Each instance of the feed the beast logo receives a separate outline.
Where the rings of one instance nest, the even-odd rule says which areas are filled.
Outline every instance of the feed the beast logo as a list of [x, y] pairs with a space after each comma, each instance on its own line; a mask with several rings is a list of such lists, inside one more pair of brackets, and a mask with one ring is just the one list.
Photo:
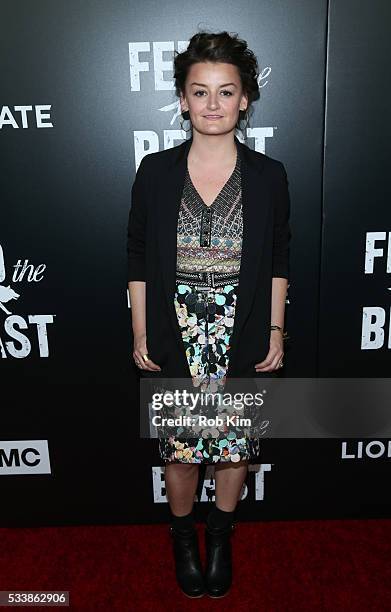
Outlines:
[[15, 441], [0, 441], [0, 476], [5, 475], [51, 474], [48, 444], [48, 440], [19, 440]]
[[[361, 348], [366, 350], [370, 349], [375, 350], [385, 347], [391, 349], [391, 311], [389, 293], [388, 294], [388, 307], [375, 305], [364, 306], [362, 314], [362, 327]], [[374, 274], [375, 270], [375, 261], [378, 259], [376, 263], [376, 272], [382, 272], [391, 273], [391, 232], [381, 231], [377, 232], [367, 232], [366, 237], [365, 260], [365, 274]], [[390, 292], [391, 286], [385, 289]], [[388, 339], [386, 331], [388, 325]]]
[[28, 263], [28, 259], [23, 261], [19, 259], [13, 267], [13, 274], [8, 273], [10, 268], [6, 268], [6, 259], [1, 243], [0, 246], [0, 355], [2, 359], [11, 358], [27, 358], [31, 353], [43, 358], [49, 356], [48, 324], [53, 324], [55, 314], [24, 314], [23, 309], [23, 288], [25, 283], [37, 284], [42, 280], [46, 265], [42, 264], [35, 266]]

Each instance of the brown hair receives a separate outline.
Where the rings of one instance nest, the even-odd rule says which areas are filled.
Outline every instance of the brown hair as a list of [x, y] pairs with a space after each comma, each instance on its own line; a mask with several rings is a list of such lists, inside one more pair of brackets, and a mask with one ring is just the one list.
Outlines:
[[246, 113], [249, 117], [252, 103], [260, 97], [258, 81], [259, 69], [255, 54], [249, 49], [246, 41], [238, 38], [238, 34], [225, 31], [218, 33], [211, 33], [204, 31], [192, 35], [186, 50], [181, 53], [174, 51], [174, 72], [175, 90], [178, 97], [185, 92], [185, 85], [188, 72], [192, 64], [205, 61], [227, 63], [238, 66], [242, 87], [248, 98], [248, 106], [245, 112], [240, 112], [236, 128], [240, 130], [241, 116]]

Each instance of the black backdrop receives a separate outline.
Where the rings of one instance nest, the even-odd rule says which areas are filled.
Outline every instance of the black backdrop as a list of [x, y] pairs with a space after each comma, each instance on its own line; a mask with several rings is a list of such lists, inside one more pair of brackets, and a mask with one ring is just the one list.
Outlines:
[[[143, 522], [165, 521], [169, 511], [164, 495], [164, 473], [155, 441], [138, 439], [137, 373], [132, 363], [129, 306], [126, 278], [126, 225], [135, 170], [144, 152], [177, 145], [182, 137], [172, 79], [173, 49], [183, 50], [197, 28], [238, 32], [256, 53], [261, 71], [261, 96], [247, 133], [247, 144], [284, 162], [288, 174], [292, 208], [291, 282], [289, 287], [286, 322], [291, 338], [285, 359], [285, 377], [388, 377], [389, 365], [391, 249], [387, 271], [387, 249], [391, 241], [388, 168], [390, 90], [388, 25], [391, 11], [386, 1], [263, 0], [213, 4], [213, 16], [208, 2], [136, 2], [20, 0], [3, 0], [1, 26], [1, 115], [0, 352], [2, 398], [0, 448], [1, 525]], [[251, 467], [239, 516], [245, 520], [388, 515], [389, 494], [385, 484], [389, 472], [388, 439], [264, 440], [262, 464]], [[205, 516], [209, 470], [200, 485], [199, 517]]]

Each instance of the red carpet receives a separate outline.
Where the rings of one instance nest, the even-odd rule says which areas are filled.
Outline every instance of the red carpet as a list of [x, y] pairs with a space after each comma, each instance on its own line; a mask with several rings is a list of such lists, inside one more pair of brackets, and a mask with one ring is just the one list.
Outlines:
[[[391, 527], [390, 520], [343, 520], [239, 523], [233, 536], [234, 558], [234, 584], [229, 595], [219, 601], [206, 597], [193, 601], [184, 596], [176, 586], [167, 525], [139, 526], [91, 526], [81, 527], [0, 529], [0, 590], [68, 590], [70, 594], [70, 610], [118, 612], [153, 610], [227, 610], [256, 612], [353, 611], [382, 611], [391, 609], [391, 573], [389, 560]], [[204, 546], [201, 538], [201, 552], [204, 557]], [[203, 525], [198, 524], [199, 531], [203, 533]]]

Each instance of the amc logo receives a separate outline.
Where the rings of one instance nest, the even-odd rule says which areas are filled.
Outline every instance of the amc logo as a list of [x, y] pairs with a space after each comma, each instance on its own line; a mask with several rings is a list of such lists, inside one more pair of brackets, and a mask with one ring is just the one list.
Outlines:
[[47, 474], [51, 474], [48, 446], [47, 440], [24, 440], [20, 441], [0, 441], [0, 475], [10, 475]]

